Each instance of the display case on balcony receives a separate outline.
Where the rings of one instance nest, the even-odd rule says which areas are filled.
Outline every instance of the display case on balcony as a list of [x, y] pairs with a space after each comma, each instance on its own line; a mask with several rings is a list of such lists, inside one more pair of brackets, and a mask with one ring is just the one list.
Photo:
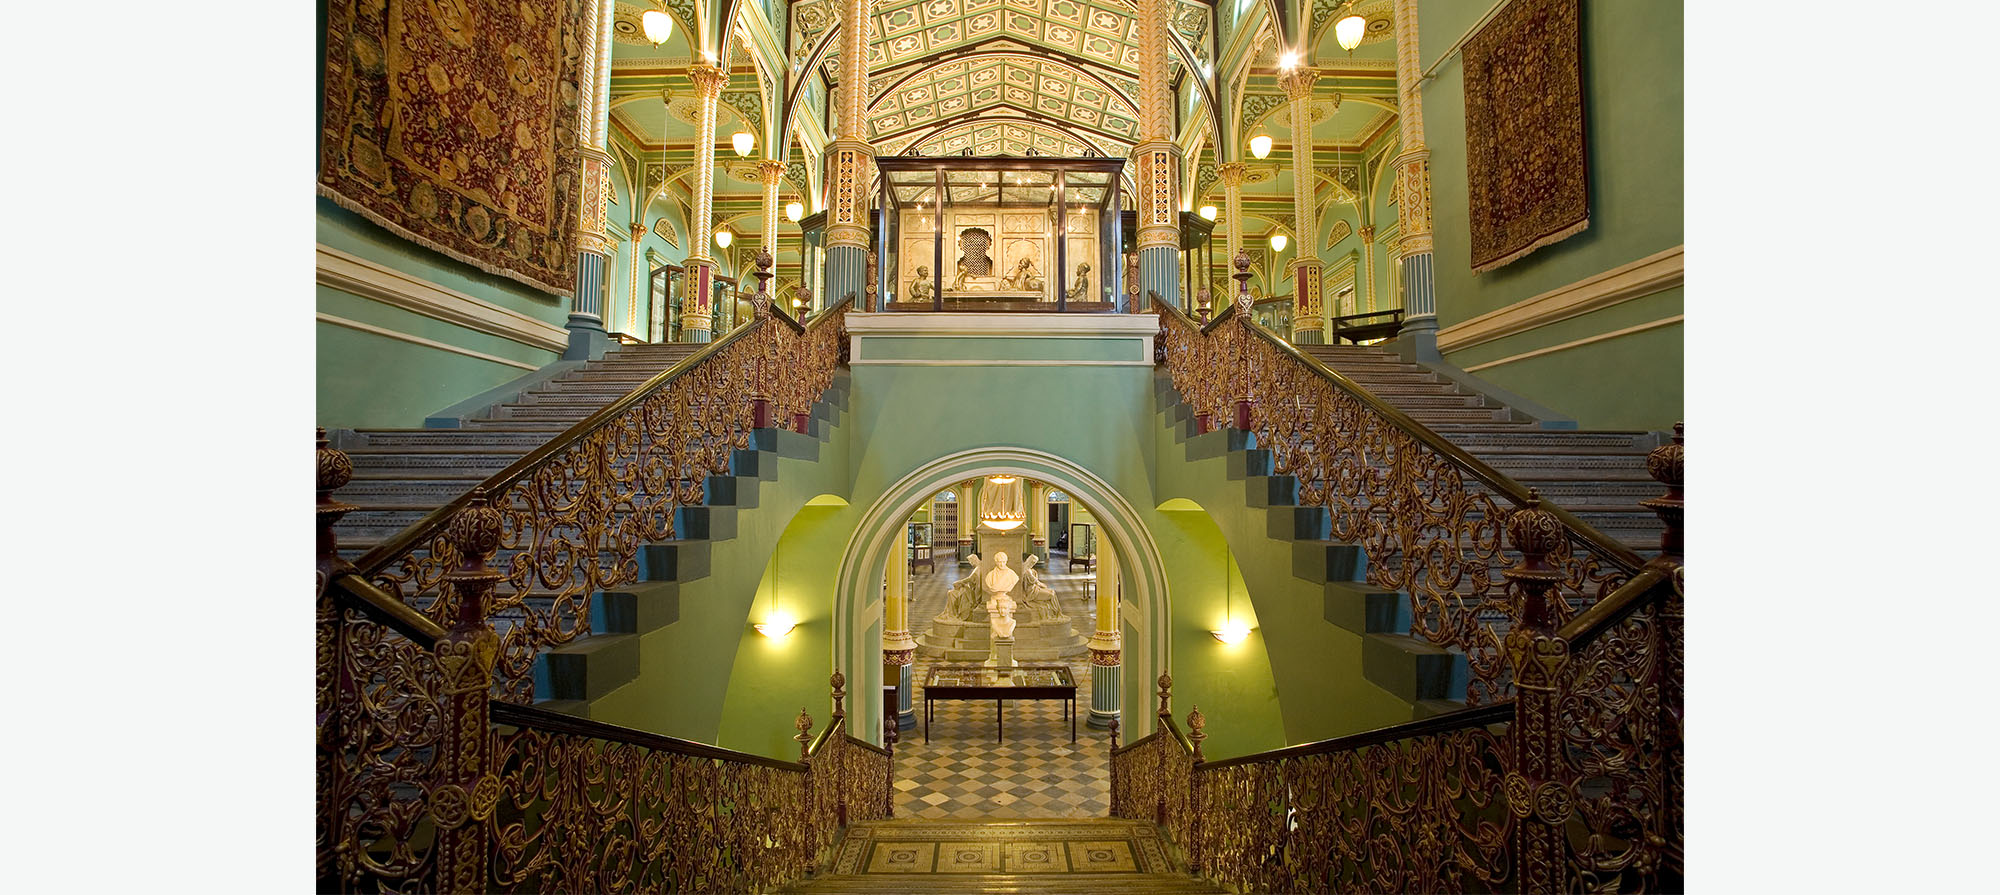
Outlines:
[[1123, 311], [1125, 270], [1120, 251], [1124, 160], [1111, 158], [894, 156], [876, 159], [882, 186], [877, 222], [877, 289], [886, 310], [949, 311]]

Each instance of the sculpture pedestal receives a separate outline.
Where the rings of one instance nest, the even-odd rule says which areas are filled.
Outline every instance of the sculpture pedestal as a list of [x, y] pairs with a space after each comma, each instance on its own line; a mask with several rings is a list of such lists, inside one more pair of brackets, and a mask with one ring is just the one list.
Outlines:
[[1013, 657], [1014, 638], [1010, 637], [991, 637], [992, 651], [990, 657], [983, 663], [985, 667], [1018, 667], [1018, 663]]

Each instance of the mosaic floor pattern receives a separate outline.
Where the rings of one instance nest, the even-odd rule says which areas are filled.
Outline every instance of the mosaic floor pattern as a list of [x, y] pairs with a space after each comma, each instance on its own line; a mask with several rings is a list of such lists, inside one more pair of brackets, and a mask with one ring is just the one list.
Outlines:
[[[929, 744], [924, 743], [922, 683], [941, 658], [918, 657], [913, 672], [913, 706], [917, 712], [918, 726], [902, 731], [896, 752], [897, 817], [924, 819], [1013, 818], [1104, 818], [1109, 812], [1109, 733], [1086, 725], [1091, 696], [1088, 654], [1064, 659], [1078, 683], [1076, 741], [1070, 742], [1071, 723], [1066, 718], [1062, 700], [1025, 700], [1005, 704], [1005, 743], [995, 744], [995, 713], [992, 701], [935, 701]], [[1088, 572], [1067, 573], [1067, 558], [1057, 552], [1042, 575], [1081, 634], [1095, 626], [1094, 602], [1083, 597]], [[944, 606], [950, 582], [964, 574], [961, 566], [940, 560], [935, 573], [919, 571], [912, 579], [912, 624], [925, 627]]]
[[900, 820], [855, 823], [845, 830], [827, 867], [788, 891], [831, 893], [1061, 893], [1065, 895], [1168, 895], [1172, 893], [1216, 893], [1224, 890], [1188, 876], [1175, 860], [1152, 823], [1100, 818], [1084, 820], [1032, 820], [972, 821]]

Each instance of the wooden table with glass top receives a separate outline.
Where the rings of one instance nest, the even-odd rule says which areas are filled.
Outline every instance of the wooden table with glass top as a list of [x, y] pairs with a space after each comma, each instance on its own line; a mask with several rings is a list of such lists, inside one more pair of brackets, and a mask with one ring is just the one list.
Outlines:
[[930, 723], [934, 715], [932, 703], [940, 699], [992, 700], [996, 701], [996, 742], [1004, 742], [1003, 706], [1006, 699], [1060, 699], [1066, 702], [1066, 715], [1072, 726], [1072, 743], [1076, 738], [1076, 682], [1068, 666], [1022, 666], [1011, 668], [991, 668], [981, 665], [940, 665], [931, 669], [924, 682], [925, 742], [930, 742]]

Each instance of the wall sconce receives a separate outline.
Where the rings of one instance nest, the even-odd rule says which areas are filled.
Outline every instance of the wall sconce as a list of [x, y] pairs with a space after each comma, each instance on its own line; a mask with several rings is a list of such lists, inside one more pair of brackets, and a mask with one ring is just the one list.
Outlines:
[[1252, 154], [1257, 159], [1261, 160], [1267, 158], [1273, 146], [1273, 138], [1267, 134], [1260, 134], [1252, 137], [1249, 143]]
[[754, 628], [761, 634], [772, 639], [780, 639], [790, 633], [797, 625], [796, 620], [786, 613], [774, 611], [767, 616], [766, 622], [754, 624]]
[[733, 241], [733, 234], [727, 228], [717, 229], [714, 235], [714, 239], [717, 245], [724, 249], [729, 248]]
[[1212, 222], [1216, 220], [1218, 216], [1218, 211], [1217, 207], [1211, 204], [1204, 204], [1198, 210], [1199, 216]]
[[747, 131], [739, 131], [732, 136], [731, 141], [735, 152], [741, 157], [747, 157], [755, 146], [755, 137]]
[[1247, 638], [1251, 629], [1246, 623], [1233, 617], [1233, 582], [1230, 573], [1233, 563], [1225, 543], [1224, 551], [1225, 557], [1225, 622], [1222, 628], [1210, 632], [1215, 639], [1226, 645], [1233, 645]]

